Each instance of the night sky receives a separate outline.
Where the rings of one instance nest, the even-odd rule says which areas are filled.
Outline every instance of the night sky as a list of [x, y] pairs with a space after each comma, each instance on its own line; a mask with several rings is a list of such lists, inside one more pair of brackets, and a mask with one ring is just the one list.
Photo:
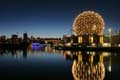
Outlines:
[[104, 18], [105, 24], [105, 28], [106, 30], [109, 26], [110, 27], [114, 30], [119, 30], [120, 28], [120, 1], [118, 0], [0, 0], [0, 35], [5, 35], [8, 37], [12, 35], [12, 34], [16, 34], [18, 31], [19, 36], [23, 36], [21, 35], [25, 32], [27, 32], [29, 36], [34, 35], [32, 36], [39, 37], [62, 37], [63, 35], [64, 34], [69, 35], [73, 24], [74, 18], [80, 13], [86, 10], [91, 10], [99, 13]]

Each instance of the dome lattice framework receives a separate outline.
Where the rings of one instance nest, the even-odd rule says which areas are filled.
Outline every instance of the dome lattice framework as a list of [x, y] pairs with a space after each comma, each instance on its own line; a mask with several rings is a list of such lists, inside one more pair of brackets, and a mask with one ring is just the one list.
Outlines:
[[85, 11], [83, 12], [76, 17], [73, 23], [73, 28], [74, 34], [78, 36], [78, 35], [89, 34], [93, 34], [102, 35], [103, 34], [104, 26], [104, 21], [102, 17], [100, 16], [102, 15], [98, 15], [100, 14], [93, 12], [95, 11]]

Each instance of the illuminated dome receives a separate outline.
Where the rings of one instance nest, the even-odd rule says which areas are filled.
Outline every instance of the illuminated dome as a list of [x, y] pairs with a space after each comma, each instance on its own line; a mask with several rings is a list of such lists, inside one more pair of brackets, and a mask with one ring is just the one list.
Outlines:
[[104, 20], [103, 19], [99, 14], [92, 11], [85, 11], [83, 12], [76, 17], [73, 24], [73, 30], [75, 35], [91, 34], [95, 34], [102, 35], [103, 34], [104, 24]]
[[104, 64], [100, 62], [95, 65], [89, 64], [88, 63], [84, 64], [82, 62], [78, 62], [74, 61], [72, 67], [72, 73], [75, 80], [103, 80], [105, 76], [105, 69]]

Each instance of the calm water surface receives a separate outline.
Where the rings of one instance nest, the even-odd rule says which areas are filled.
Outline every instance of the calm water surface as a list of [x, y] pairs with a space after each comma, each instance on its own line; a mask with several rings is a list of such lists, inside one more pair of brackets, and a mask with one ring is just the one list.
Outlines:
[[59, 51], [55, 50], [50, 47], [46, 47], [43, 49], [36, 49], [18, 50], [4, 50], [0, 49], [0, 78], [17, 79], [22, 79], [26, 78], [30, 79], [49, 80], [119, 80], [120, 66], [120, 57], [119, 53], [100, 52], [88, 52], [90, 51], [80, 52], [82, 51], [77, 52], [73, 51], [74, 52], [68, 51]]

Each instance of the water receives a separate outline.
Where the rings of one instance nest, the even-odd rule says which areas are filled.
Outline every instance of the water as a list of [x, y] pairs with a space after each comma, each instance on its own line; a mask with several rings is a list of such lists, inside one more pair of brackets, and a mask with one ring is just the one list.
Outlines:
[[68, 51], [58, 51], [50, 47], [46, 47], [41, 49], [37, 49], [31, 50], [33, 49], [21, 50], [4, 50], [0, 49], [0, 78], [14, 79], [22, 79], [26, 78], [34, 80], [36, 79], [41, 80], [76, 80], [74, 79], [82, 80], [86, 80], [84, 79], [91, 80], [119, 80], [120, 64], [120, 57], [119, 53], [101, 52], [88, 52], [90, 51], [80, 52], [82, 51], [77, 52], [73, 51], [74, 52]]

